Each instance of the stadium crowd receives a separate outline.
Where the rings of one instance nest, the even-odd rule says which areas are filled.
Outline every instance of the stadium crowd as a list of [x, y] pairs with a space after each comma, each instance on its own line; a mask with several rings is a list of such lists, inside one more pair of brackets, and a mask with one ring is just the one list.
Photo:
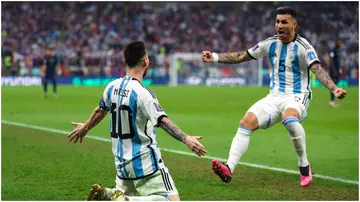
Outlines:
[[2, 7], [2, 22], [1, 26], [2, 44], [2, 67], [12, 66], [14, 75], [39, 75], [42, 59], [48, 47], [52, 47], [60, 58], [62, 75], [79, 75], [118, 76], [123, 74], [124, 64], [122, 52], [125, 44], [135, 40], [144, 40], [147, 44], [147, 48], [153, 68], [155, 76], [167, 76], [169, 67], [168, 56], [176, 52], [195, 52], [199, 53], [203, 50], [210, 50], [218, 52], [227, 52], [244, 50], [253, 46], [259, 41], [275, 34], [274, 21], [276, 7], [283, 5], [290, 5], [298, 11], [298, 33], [309, 40], [316, 50], [320, 58], [327, 64], [329, 53], [334, 44], [336, 38], [341, 39], [343, 51], [342, 63], [344, 76], [351, 74], [350, 70], [358, 69], [358, 2], [199, 2], [48, 2], [3, 2]]

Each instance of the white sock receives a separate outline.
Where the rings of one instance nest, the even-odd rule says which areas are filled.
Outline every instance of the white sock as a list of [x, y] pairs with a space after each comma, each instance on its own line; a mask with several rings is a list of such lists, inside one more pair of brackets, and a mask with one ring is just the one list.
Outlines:
[[165, 197], [160, 195], [152, 195], [148, 196], [128, 196], [125, 198], [129, 201], [167, 201], [169, 200]]
[[282, 121], [283, 124], [288, 131], [289, 138], [290, 138], [293, 144], [295, 150], [298, 156], [298, 165], [302, 167], [305, 167], [309, 165], [306, 152], [305, 132], [303, 127], [302, 126], [299, 122], [298, 118], [294, 117], [288, 117]]
[[240, 125], [235, 136], [233, 139], [230, 150], [229, 155], [229, 157], [227, 161], [227, 165], [228, 165], [231, 171], [231, 173], [233, 173], [236, 166], [242, 156], [244, 155], [248, 148], [248, 146], [250, 142], [250, 135], [252, 132], [251, 130], [245, 127], [241, 126]]

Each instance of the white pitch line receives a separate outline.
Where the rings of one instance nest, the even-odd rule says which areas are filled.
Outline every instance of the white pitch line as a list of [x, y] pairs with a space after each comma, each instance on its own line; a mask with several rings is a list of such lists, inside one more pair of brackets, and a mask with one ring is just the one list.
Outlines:
[[[2, 120], [1, 123], [17, 126], [34, 129], [50, 132], [61, 134], [67, 134], [70, 132], [66, 131], [49, 128], [38, 126], [21, 123], [4, 120]], [[299, 174], [299, 171], [291, 170], [263, 165], [250, 163], [242, 162], [240, 162], [237, 164], [253, 167], [281, 172], [295, 174]], [[354, 180], [350, 180], [334, 177], [317, 174], [314, 174], [313, 177], [324, 179], [341, 182], [351, 184], [359, 184], [359, 182]], [[190, 156], [196, 156], [195, 154], [188, 152], [177, 150], [163, 148], [159, 150], [173, 153], [185, 155]], [[111, 140], [106, 138], [98, 137], [97, 136], [87, 135], [86, 138], [93, 139], [106, 142], [111, 142]], [[210, 159], [216, 159], [220, 161], [226, 161], [227, 159], [217, 157], [209, 156], [205, 156], [201, 158]]]

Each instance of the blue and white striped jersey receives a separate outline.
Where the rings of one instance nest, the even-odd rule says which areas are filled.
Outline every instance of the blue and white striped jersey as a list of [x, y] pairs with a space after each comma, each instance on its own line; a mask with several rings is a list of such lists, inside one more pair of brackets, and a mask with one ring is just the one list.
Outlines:
[[112, 149], [115, 159], [115, 164], [118, 177], [122, 179], [138, 179], [150, 175], [154, 173], [163, 166], [160, 152], [156, 138], [154, 126], [156, 126], [161, 117], [167, 116], [161, 107], [154, 93], [149, 89], [145, 87], [137, 80], [129, 76], [125, 76], [109, 83], [104, 91], [103, 96], [99, 105], [102, 110], [110, 111], [111, 115], [110, 122], [110, 129], [112, 141]]
[[314, 49], [307, 40], [297, 34], [296, 33], [295, 39], [287, 44], [283, 44], [276, 35], [260, 42], [246, 52], [255, 59], [262, 57], [267, 56], [269, 66], [270, 84], [270, 92], [280, 92], [293, 94], [308, 93], [311, 99], [310, 78], [310, 68], [313, 63], [320, 62]]

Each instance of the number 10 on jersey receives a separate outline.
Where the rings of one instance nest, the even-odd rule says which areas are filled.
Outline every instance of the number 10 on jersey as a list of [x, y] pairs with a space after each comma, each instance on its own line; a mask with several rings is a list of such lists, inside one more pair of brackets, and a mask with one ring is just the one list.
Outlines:
[[132, 111], [130, 107], [126, 105], [121, 105], [117, 109], [117, 105], [116, 103], [112, 103], [111, 108], [111, 120], [112, 126], [111, 137], [113, 138], [128, 139], [132, 139], [135, 135], [134, 131], [133, 122], [133, 115]]

